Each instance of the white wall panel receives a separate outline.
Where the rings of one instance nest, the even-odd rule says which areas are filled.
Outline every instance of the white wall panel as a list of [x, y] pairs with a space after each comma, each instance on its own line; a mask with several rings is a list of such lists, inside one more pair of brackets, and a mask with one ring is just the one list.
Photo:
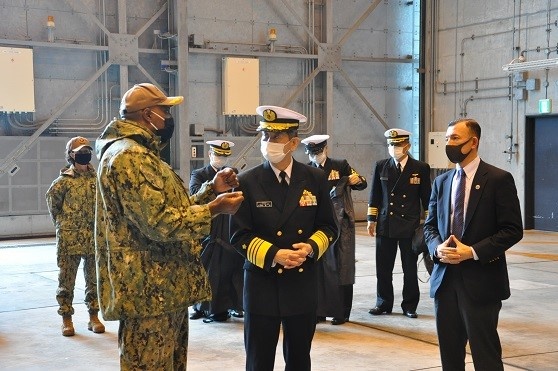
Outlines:
[[259, 78], [259, 59], [253, 58], [224, 57], [222, 67], [223, 71], [222, 84], [222, 111], [224, 115], [254, 115], [255, 110], [259, 105], [259, 87], [260, 83]]
[[33, 70], [33, 49], [0, 47], [0, 83], [0, 112], [35, 112], [35, 106], [34, 75]]

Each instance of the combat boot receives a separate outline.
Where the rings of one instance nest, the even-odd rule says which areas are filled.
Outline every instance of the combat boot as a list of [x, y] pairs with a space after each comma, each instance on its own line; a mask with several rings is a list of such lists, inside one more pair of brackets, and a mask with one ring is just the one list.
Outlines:
[[97, 314], [90, 314], [90, 320], [88, 323], [88, 330], [92, 331], [95, 333], [104, 333], [105, 331], [105, 327], [100, 321]]
[[73, 326], [72, 317], [71, 315], [65, 315], [63, 316], [62, 335], [65, 336], [73, 336], [75, 335], [75, 331]]

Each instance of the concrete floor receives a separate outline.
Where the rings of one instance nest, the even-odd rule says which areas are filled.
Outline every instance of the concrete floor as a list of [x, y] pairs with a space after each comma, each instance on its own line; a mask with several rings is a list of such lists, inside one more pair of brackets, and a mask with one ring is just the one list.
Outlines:
[[[57, 314], [55, 295], [57, 283], [56, 251], [54, 238], [0, 241], [0, 370], [118, 370], [117, 322], [105, 322], [107, 333], [95, 334], [87, 330], [87, 315], [83, 300], [84, 281], [80, 270], [76, 287], [74, 324], [77, 334], [73, 337], [63, 337], [60, 332], [61, 319]], [[394, 311], [392, 315], [370, 316], [367, 311], [375, 304], [374, 240], [366, 235], [364, 223], [357, 226], [357, 275], [351, 322], [341, 326], [332, 326], [329, 322], [318, 324], [312, 348], [313, 370], [441, 370], [433, 314], [433, 302], [428, 295], [428, 275], [421, 263], [419, 274], [422, 299], [418, 308], [419, 319], [409, 319]], [[503, 303], [499, 327], [506, 370], [558, 370], [558, 233], [535, 231], [526, 231], [524, 240], [507, 252], [512, 291], [512, 297]], [[232, 319], [227, 322], [205, 324], [200, 320], [190, 321], [189, 370], [244, 370], [243, 319]], [[401, 300], [401, 267], [397, 261], [394, 273], [394, 284], [396, 291], [396, 302]], [[276, 370], [284, 369], [281, 344], [277, 350]], [[467, 370], [474, 369], [469, 355]]]

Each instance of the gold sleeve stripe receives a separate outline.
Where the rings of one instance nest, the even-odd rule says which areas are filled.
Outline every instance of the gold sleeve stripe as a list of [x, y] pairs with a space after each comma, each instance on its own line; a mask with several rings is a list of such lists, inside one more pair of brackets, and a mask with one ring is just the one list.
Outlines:
[[312, 240], [317, 244], [319, 252], [318, 253], [318, 258], [320, 258], [327, 249], [329, 246], [329, 240], [326, 234], [318, 229], [310, 238]]
[[374, 207], [368, 207], [367, 215], [372, 216], [377, 216], [378, 214], [378, 208]]
[[426, 210], [425, 213], [425, 218], [429, 217], [428, 216], [428, 210]]
[[262, 239], [258, 238], [254, 238], [250, 243], [247, 250], [247, 257], [250, 262], [255, 265], [261, 268], [264, 268], [265, 260], [266, 255], [272, 244]]

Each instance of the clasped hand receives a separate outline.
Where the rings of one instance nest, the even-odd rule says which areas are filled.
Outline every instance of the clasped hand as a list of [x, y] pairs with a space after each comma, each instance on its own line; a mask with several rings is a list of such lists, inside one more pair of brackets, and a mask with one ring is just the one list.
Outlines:
[[291, 269], [299, 266], [303, 264], [309, 254], [313, 251], [311, 245], [304, 243], [296, 243], [292, 245], [294, 250], [288, 249], [280, 249], [276, 254], [274, 260], [277, 263], [282, 265], [286, 269]]
[[239, 187], [239, 182], [236, 174], [232, 168], [226, 168], [217, 172], [217, 173], [213, 179], [213, 188], [215, 193], [222, 193], [228, 191], [233, 188]]
[[453, 235], [452, 235], [441, 244], [437, 246], [436, 253], [438, 258], [442, 263], [449, 264], [458, 264], [466, 260], [473, 258], [472, 249], [470, 246], [464, 244], [460, 241]]

